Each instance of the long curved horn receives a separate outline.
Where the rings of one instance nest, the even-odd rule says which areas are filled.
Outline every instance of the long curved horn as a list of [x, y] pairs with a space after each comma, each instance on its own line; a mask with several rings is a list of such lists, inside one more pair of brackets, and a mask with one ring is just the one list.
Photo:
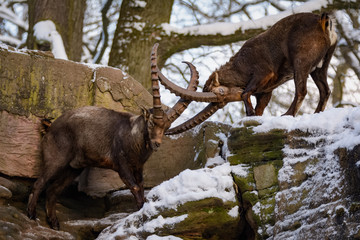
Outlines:
[[[168, 120], [168, 127], [170, 127], [171, 123], [175, 121], [186, 109], [191, 102], [191, 100], [187, 100], [180, 98], [177, 102], [173, 107], [169, 109], [166, 113]], [[187, 90], [194, 91], [196, 91], [199, 83], [198, 79], [199, 77], [198, 72], [195, 67], [194, 65], [193, 65], [189, 62], [183, 61], [183, 63], [185, 63], [189, 66], [191, 73], [191, 77]]]
[[172, 135], [181, 133], [186, 131], [200, 124], [210, 117], [211, 116], [219, 109], [224, 107], [227, 103], [225, 102], [217, 103], [213, 103], [213, 102], [209, 104], [200, 112], [197, 115], [176, 127], [169, 129], [165, 132], [165, 135]]
[[164, 112], [163, 112], [161, 104], [160, 95], [159, 89], [160, 89], [158, 80], [159, 80], [157, 64], [156, 65], [157, 59], [157, 49], [159, 45], [157, 42], [153, 47], [151, 54], [151, 78], [152, 82], [153, 102], [153, 109], [154, 113], [153, 115], [155, 119], [163, 119]]
[[206, 102], [220, 102], [224, 101], [222, 99], [218, 99], [217, 95], [211, 92], [196, 92], [179, 87], [169, 80], [159, 71], [158, 73], [159, 75], [159, 79], [166, 89], [185, 100], [197, 101]]

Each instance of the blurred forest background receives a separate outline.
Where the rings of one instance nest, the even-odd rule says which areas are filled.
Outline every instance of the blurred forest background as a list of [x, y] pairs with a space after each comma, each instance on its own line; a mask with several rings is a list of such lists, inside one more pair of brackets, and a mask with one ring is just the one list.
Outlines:
[[[268, 1], [258, 0], [125, 0], [23, 0], [0, 0], [0, 42], [18, 48], [51, 50], [53, 43], [40, 41], [34, 37], [34, 26], [37, 22], [48, 19], [53, 21], [62, 38], [67, 55], [70, 60], [93, 64], [99, 64], [117, 67], [130, 74], [148, 89], [150, 85], [150, 52], [154, 43], [159, 42], [159, 66], [167, 77], [179, 85], [186, 86], [186, 81], [189, 77], [189, 71], [181, 61], [190, 61], [196, 66], [200, 74], [200, 86], [204, 84], [210, 74], [238, 51], [246, 40], [264, 31], [263, 24], [256, 24], [266, 16], [275, 16], [286, 11], [291, 13], [296, 11], [331, 12], [337, 22], [338, 46], [329, 68], [328, 80], [332, 93], [327, 108], [347, 106], [358, 106], [360, 102], [360, 55], [359, 51], [360, 31], [359, 0], [340, 1], [336, 0], [272, 0]], [[290, 81], [275, 90], [264, 115], [278, 116], [286, 112], [294, 96], [294, 82]], [[236, 102], [227, 105], [223, 110], [220, 110], [210, 119], [230, 123], [238, 122], [240, 118], [245, 116], [243, 102]], [[315, 110], [319, 97], [317, 88], [309, 76], [308, 87], [308, 94], [298, 114], [311, 113]], [[225, 35], [211, 33], [212, 26], [222, 27], [222, 23], [249, 23], [250, 28], [237, 30]], [[178, 99], [162, 88], [162, 99], [165, 104], [172, 105]], [[190, 116], [207, 104], [193, 102], [184, 116]], [[207, 27], [208, 31], [199, 31], [203, 27]], [[268, 27], [275, 23], [268, 21]]]

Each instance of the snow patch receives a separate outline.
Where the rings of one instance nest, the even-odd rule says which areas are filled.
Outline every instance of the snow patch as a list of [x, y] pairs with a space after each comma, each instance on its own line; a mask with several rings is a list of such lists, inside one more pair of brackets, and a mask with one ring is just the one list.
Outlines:
[[160, 215], [156, 218], [150, 221], [145, 223], [143, 227], [146, 232], [155, 232], [155, 229], [163, 227], [164, 225], [168, 225], [171, 226], [182, 221], [188, 217], [188, 214], [184, 214], [184, 215], [173, 217], [171, 217], [165, 218]]
[[225, 159], [224, 159], [220, 156], [216, 156], [212, 158], [208, 158], [206, 163], [205, 166], [206, 167], [220, 165], [225, 163]]
[[157, 235], [151, 235], [145, 240], [181, 240], [183, 239], [173, 236], [165, 236], [165, 237], [163, 236], [161, 237]]
[[229, 209], [228, 215], [229, 215], [234, 218], [237, 218], [239, 215], [239, 206], [237, 206], [233, 207], [230, 211]]
[[52, 52], [55, 58], [63, 59], [68, 60], [68, 59], [61, 36], [57, 31], [54, 23], [50, 20], [44, 20], [46, 21], [41, 21], [36, 23], [34, 26], [34, 35], [37, 40], [40, 44], [44, 42], [49, 42], [51, 45]]
[[247, 177], [249, 172], [248, 170], [250, 167], [244, 164], [237, 164], [239, 165], [232, 166], [231, 165], [232, 173], [240, 177]]
[[360, 168], [360, 161], [357, 161], [359, 162], [355, 162], [357, 163], [355, 164], [357, 168]]

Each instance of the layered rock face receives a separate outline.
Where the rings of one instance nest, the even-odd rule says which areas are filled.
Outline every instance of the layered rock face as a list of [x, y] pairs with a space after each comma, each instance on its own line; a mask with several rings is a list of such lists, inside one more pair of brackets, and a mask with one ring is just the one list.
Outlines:
[[98, 66], [92, 66], [54, 59], [46, 53], [29, 51], [21, 52], [3, 46], [0, 52], [0, 239], [158, 239], [165, 236], [169, 239], [360, 239], [360, 117], [360, 109], [335, 109], [319, 114], [293, 117], [262, 117], [246, 118], [234, 126], [208, 122], [179, 136], [165, 138], [159, 151], [153, 154], [145, 166], [145, 185], [147, 189], [147, 203], [138, 212], [133, 197], [113, 171], [101, 169], [86, 169], [82, 174], [59, 198], [57, 208], [61, 231], [50, 230], [46, 222], [44, 207], [44, 194], [39, 201], [37, 221], [29, 220], [26, 215], [27, 198], [33, 183], [42, 170], [42, 163], [39, 154], [40, 135], [39, 130], [40, 119], [44, 117], [56, 118], [66, 110], [87, 105], [97, 105], [120, 111], [138, 112], [140, 107], [148, 107], [152, 102], [150, 94], [128, 75], [117, 69]]

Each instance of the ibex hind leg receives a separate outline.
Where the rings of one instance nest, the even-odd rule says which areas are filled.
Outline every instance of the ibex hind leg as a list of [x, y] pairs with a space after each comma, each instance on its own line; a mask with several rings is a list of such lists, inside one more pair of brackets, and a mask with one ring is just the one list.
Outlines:
[[62, 172], [63, 168], [59, 169], [48, 169], [44, 171], [43, 175], [42, 175], [37, 179], [29, 196], [27, 208], [28, 217], [31, 219], [36, 219], [36, 207], [39, 196], [42, 192], [46, 185], [51, 181], [56, 178], [57, 175]]
[[315, 111], [315, 113], [317, 113], [324, 110], [328, 99], [331, 93], [330, 89], [327, 82], [327, 72], [331, 57], [332, 57], [336, 45], [335, 45], [330, 47], [330, 48], [326, 54], [324, 60], [323, 59], [323, 64], [321, 68], [317, 68], [311, 73], [311, 77], [312, 77], [315, 83], [318, 88], [320, 96], [318, 105]]
[[66, 147], [65, 144], [62, 149], [58, 149], [49, 133], [45, 137], [45, 141], [42, 147], [43, 149], [43, 156], [44, 166], [42, 175], [38, 178], [34, 184], [33, 188], [29, 197], [27, 208], [28, 215], [30, 219], [36, 219], [36, 207], [39, 196], [47, 184], [51, 181], [55, 179], [62, 174], [62, 170], [66, 167], [68, 158], [70, 151], [69, 152], [70, 147]]
[[327, 74], [325, 69], [325, 71], [322, 69], [316, 69], [315, 71], [311, 73], [311, 75], [319, 91], [319, 102], [315, 111], [315, 113], [317, 113], [324, 110], [329, 97], [331, 92], [327, 82]]
[[62, 193], [65, 188], [69, 186], [76, 177], [80, 175], [82, 169], [74, 169], [70, 167], [66, 168], [62, 172], [61, 176], [54, 181], [48, 188], [46, 192], [46, 209], [47, 221], [52, 229], [60, 230], [59, 229], [59, 222], [56, 215], [56, 203], [58, 196]]
[[307, 81], [308, 71], [302, 71], [298, 70], [300, 71], [295, 71], [294, 77], [295, 85], [295, 96], [293, 101], [287, 112], [283, 115], [290, 115], [295, 116], [301, 105], [307, 93]]
[[38, 199], [40, 194], [43, 190], [45, 185], [49, 179], [48, 178], [48, 177], [43, 175], [39, 177], [34, 184], [33, 188], [29, 196], [27, 207], [27, 213], [29, 218], [32, 219], [36, 219], [36, 207]]

